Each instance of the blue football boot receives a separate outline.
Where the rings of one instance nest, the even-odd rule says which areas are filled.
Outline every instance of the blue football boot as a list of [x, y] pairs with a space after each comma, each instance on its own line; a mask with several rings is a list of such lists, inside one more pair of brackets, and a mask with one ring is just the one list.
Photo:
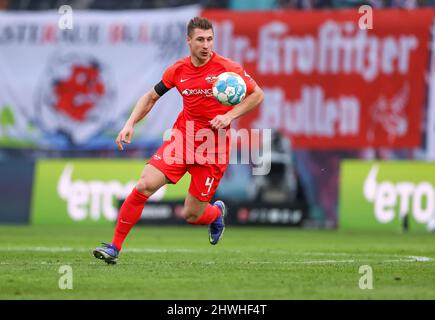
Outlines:
[[102, 242], [102, 247], [98, 247], [94, 249], [93, 254], [97, 259], [99, 259], [103, 260], [108, 264], [116, 264], [118, 257], [119, 253], [117, 249], [114, 245], [103, 243]]
[[223, 201], [219, 200], [217, 200], [213, 205], [217, 207], [218, 207], [221, 212], [221, 215], [213, 222], [209, 225], [209, 238], [210, 244], [215, 245], [217, 244], [222, 237], [223, 234], [225, 229], [225, 222], [224, 220], [227, 213], [227, 209]]

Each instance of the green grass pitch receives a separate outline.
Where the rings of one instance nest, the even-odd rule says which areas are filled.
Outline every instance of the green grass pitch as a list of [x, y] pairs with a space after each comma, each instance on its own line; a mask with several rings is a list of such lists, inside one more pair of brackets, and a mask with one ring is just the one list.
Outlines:
[[[111, 241], [113, 227], [55, 226], [0, 226], [0, 299], [222, 299], [435, 299], [435, 234], [408, 234], [377, 232], [352, 232], [308, 230], [280, 228], [245, 228], [228, 226], [222, 241], [217, 246], [211, 246], [208, 242], [207, 228], [199, 226], [167, 227], [135, 227], [127, 239], [117, 265], [111, 266], [91, 256], [92, 249], [102, 241]], [[64, 264], [71, 267], [73, 289], [59, 289], [59, 279], [64, 275], [58, 271]], [[366, 277], [367, 273], [359, 273], [360, 266], [369, 265], [373, 272], [373, 289], [359, 289], [360, 277]]]

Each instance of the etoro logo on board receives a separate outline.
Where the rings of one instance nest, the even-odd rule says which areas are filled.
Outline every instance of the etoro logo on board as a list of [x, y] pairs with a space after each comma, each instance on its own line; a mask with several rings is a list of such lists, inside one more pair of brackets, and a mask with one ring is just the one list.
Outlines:
[[79, 180], [72, 180], [72, 176], [74, 167], [70, 162], [65, 167], [58, 181], [57, 190], [59, 196], [67, 202], [67, 211], [69, 216], [76, 221], [80, 221], [89, 217], [93, 220], [98, 220], [102, 217], [110, 221], [114, 221], [117, 217], [118, 211], [114, 206], [114, 199], [123, 199], [129, 194], [136, 184], [134, 180], [123, 184], [116, 180], [108, 181], [93, 180], [89, 181]]
[[[365, 199], [374, 205], [374, 214], [377, 220], [381, 223], [388, 223], [394, 220], [397, 214], [401, 217], [407, 214], [412, 214], [415, 220], [420, 223], [426, 223], [434, 216], [435, 202], [435, 189], [431, 182], [427, 181], [414, 182], [406, 181], [394, 182], [386, 180], [382, 181], [377, 181], [379, 169], [379, 165], [373, 165], [364, 182], [363, 192]], [[398, 205], [398, 214], [396, 209]]]
[[[95, 180], [86, 181], [79, 179], [72, 180], [74, 167], [72, 163], [67, 163], [64, 168], [57, 185], [57, 192], [61, 199], [65, 200], [67, 205], [67, 212], [71, 219], [75, 221], [81, 221], [89, 218], [95, 221], [99, 220], [103, 218], [109, 221], [115, 221], [118, 214], [118, 210], [116, 206], [116, 200], [125, 199], [136, 185], [136, 181], [132, 180], [124, 183], [114, 179], [109, 181]], [[165, 193], [165, 188], [160, 188], [150, 199], [156, 201], [161, 200]]]

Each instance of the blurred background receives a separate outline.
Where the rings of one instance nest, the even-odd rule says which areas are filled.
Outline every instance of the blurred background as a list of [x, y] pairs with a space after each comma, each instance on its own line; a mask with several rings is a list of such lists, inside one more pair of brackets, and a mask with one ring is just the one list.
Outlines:
[[[233, 127], [262, 130], [271, 128], [270, 151], [271, 169], [268, 175], [252, 175], [253, 161], [241, 164], [244, 154], [252, 158], [259, 148], [254, 142], [247, 147], [240, 138], [233, 143], [232, 160], [215, 196], [230, 203], [230, 224], [342, 229], [432, 230], [435, 210], [435, 119], [433, 54], [434, 16], [433, 1], [281, 0], [219, 0], [189, 1], [167, 0], [87, 0], [67, 1], [45, 0], [0, 1], [0, 165], [0, 224], [114, 224], [120, 203], [135, 184], [146, 161], [161, 143], [163, 132], [172, 125], [181, 109], [181, 97], [173, 89], [159, 101], [147, 118], [137, 125], [133, 142], [122, 152], [117, 151], [114, 140], [139, 97], [157, 83], [166, 67], [188, 53], [184, 35], [187, 22], [196, 15], [208, 17], [214, 24], [216, 52], [240, 63], [265, 91], [265, 100], [257, 109], [234, 123]], [[179, 184], [163, 187], [144, 210], [141, 221], [145, 224], [185, 224], [180, 214], [190, 178], [186, 175]]]

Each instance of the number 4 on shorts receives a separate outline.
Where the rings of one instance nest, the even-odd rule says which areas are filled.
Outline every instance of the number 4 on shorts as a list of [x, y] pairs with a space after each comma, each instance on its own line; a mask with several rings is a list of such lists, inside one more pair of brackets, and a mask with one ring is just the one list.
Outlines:
[[208, 177], [207, 178], [205, 184], [206, 187], [208, 187], [207, 191], [207, 195], [209, 193], [212, 187], [214, 180], [214, 178]]

